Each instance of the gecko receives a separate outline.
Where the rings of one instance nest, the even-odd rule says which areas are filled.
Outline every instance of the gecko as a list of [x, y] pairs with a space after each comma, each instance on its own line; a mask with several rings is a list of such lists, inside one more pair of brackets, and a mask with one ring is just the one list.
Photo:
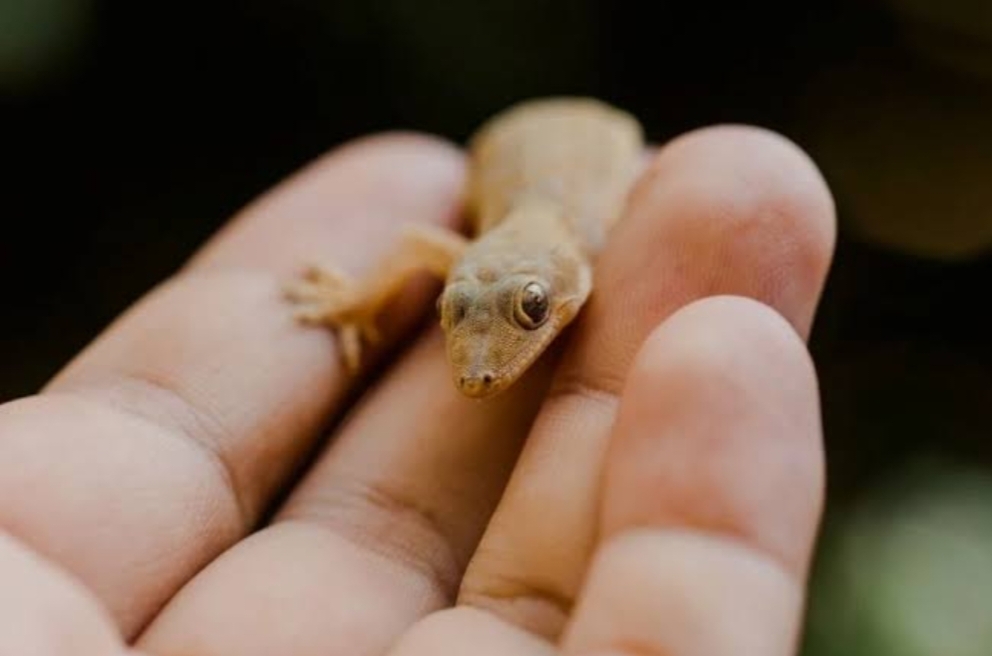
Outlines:
[[336, 329], [345, 369], [354, 373], [360, 366], [363, 343], [375, 343], [381, 336], [375, 320], [415, 272], [426, 271], [445, 282], [436, 304], [453, 382], [459, 391], [472, 398], [486, 398], [504, 390], [522, 376], [580, 311], [592, 291], [594, 262], [622, 211], [638, 170], [644, 145], [642, 126], [631, 114], [593, 98], [554, 97], [522, 101], [489, 118], [468, 140], [468, 169], [465, 197], [471, 235], [439, 227], [407, 226], [394, 249], [361, 281], [330, 268], [312, 266], [286, 286], [286, 295], [296, 306], [295, 316], [300, 322]]

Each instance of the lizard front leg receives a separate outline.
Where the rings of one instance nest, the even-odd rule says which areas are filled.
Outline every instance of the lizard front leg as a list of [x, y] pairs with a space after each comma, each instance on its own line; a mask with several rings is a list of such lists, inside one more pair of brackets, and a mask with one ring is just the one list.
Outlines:
[[460, 234], [439, 227], [418, 225], [406, 227], [398, 245], [367, 278], [357, 282], [341, 272], [322, 267], [310, 267], [301, 278], [290, 282], [285, 291], [288, 298], [298, 305], [295, 317], [305, 324], [326, 326], [336, 329], [344, 363], [349, 372], [357, 371], [360, 362], [362, 342], [373, 343], [380, 339], [376, 319], [385, 305], [400, 292], [407, 281], [415, 272], [425, 270], [443, 279], [465, 250], [468, 240]]

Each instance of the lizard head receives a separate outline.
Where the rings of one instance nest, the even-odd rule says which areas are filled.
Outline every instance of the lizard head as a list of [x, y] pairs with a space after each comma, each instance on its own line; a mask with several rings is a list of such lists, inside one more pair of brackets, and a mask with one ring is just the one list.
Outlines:
[[447, 353], [455, 384], [463, 394], [476, 398], [488, 397], [503, 390], [519, 378], [576, 315], [589, 293], [589, 275], [581, 266], [559, 262], [554, 266], [502, 272], [491, 270], [476, 271], [474, 275], [452, 279], [438, 300], [438, 307], [445, 336]]

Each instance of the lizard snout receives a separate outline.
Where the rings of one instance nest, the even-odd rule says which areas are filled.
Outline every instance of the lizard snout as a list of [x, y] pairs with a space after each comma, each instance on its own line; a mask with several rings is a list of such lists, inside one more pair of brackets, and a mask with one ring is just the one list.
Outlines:
[[458, 385], [461, 391], [465, 394], [472, 397], [479, 397], [484, 396], [491, 391], [495, 381], [495, 377], [489, 372], [483, 372], [478, 374], [464, 375], [460, 376], [458, 380]]

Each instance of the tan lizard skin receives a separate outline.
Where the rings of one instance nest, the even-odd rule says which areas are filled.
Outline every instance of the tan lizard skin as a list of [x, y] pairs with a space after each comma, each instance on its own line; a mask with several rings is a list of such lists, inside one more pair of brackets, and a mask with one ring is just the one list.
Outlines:
[[314, 267], [286, 290], [298, 305], [297, 316], [303, 322], [337, 328], [345, 365], [353, 372], [359, 365], [362, 341], [371, 342], [378, 338], [375, 317], [415, 271], [427, 270], [446, 281], [437, 305], [455, 385], [469, 397], [485, 397], [499, 392], [517, 380], [576, 315], [591, 291], [593, 260], [623, 207], [641, 158], [643, 139], [641, 127], [632, 116], [596, 100], [581, 98], [551, 98], [524, 102], [495, 115], [471, 138], [468, 201], [474, 240], [441, 228], [408, 228], [396, 250], [364, 281], [352, 281], [340, 273]]

